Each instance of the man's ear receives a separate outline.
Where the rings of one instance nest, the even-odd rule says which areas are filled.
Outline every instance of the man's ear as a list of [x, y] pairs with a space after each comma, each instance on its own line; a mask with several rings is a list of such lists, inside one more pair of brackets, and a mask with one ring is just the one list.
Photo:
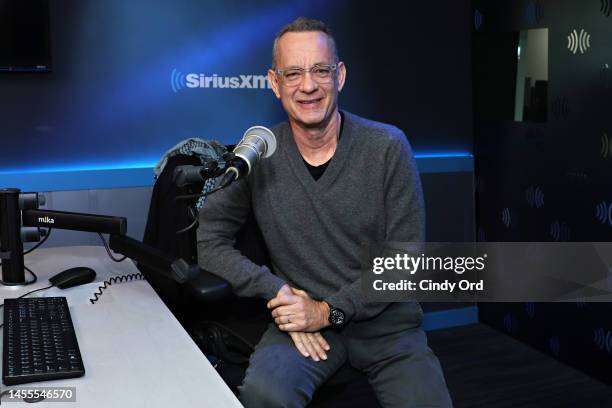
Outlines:
[[280, 98], [279, 85], [277, 76], [273, 69], [269, 69], [267, 75], [268, 81], [274, 93], [279, 100]]
[[345, 64], [342, 62], [338, 62], [337, 71], [338, 69], [338, 91], [340, 92], [342, 89], [345, 83], [347, 73]]

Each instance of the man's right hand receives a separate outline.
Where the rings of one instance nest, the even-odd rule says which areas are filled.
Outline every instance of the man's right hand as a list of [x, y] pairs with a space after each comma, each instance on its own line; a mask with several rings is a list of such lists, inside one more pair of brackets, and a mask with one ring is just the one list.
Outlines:
[[329, 318], [329, 305], [322, 301], [313, 300], [305, 291], [291, 288], [289, 285], [285, 284], [279, 290], [276, 296], [267, 303], [267, 308], [270, 310], [276, 324], [281, 331], [290, 332], [310, 332], [314, 333], [330, 325]]
[[326, 351], [330, 351], [330, 346], [319, 332], [288, 332], [297, 348], [304, 357], [310, 357], [315, 361], [326, 360], [327, 358]]

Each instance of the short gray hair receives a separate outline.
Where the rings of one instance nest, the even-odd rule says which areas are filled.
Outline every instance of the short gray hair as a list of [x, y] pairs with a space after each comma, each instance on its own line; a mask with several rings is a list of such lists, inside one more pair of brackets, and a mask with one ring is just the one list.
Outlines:
[[319, 20], [302, 17], [298, 17], [298, 18], [281, 28], [274, 40], [272, 54], [272, 69], [276, 69], [276, 64], [278, 44], [279, 39], [285, 34], [289, 32], [310, 32], [317, 31], [326, 34], [332, 53], [334, 59], [334, 63], [338, 63], [338, 55], [335, 40], [331, 33], [331, 29], [323, 22]]

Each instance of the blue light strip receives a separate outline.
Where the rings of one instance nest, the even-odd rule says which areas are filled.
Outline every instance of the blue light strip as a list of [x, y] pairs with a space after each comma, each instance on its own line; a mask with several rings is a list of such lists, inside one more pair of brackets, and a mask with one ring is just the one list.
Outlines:
[[[89, 189], [120, 188], [150, 186], [154, 184], [153, 172], [154, 162], [144, 161], [133, 163], [119, 163], [108, 165], [82, 165], [67, 167], [55, 167], [19, 170], [10, 170], [0, 171], [0, 188], [15, 187], [25, 191], [65, 191]], [[428, 153], [415, 155], [418, 168], [421, 173], [464, 172], [473, 172], [473, 156], [468, 153]]]
[[109, 169], [91, 170], [70, 170], [43, 172], [36, 170], [20, 173], [14, 172], [0, 173], [0, 188], [14, 187], [26, 191], [46, 192], [51, 191], [67, 191], [93, 189], [125, 188], [134, 187], [149, 186], [154, 184], [153, 171], [152, 167], [144, 168]]
[[474, 162], [472, 154], [464, 152], [457, 152], [455, 153], [419, 153], [415, 154], [418, 168], [420, 172], [424, 174], [431, 173], [462, 172], [474, 172]]
[[459, 157], [473, 157], [471, 153], [465, 152], [456, 152], [452, 153], [451, 152], [447, 153], [416, 153], [415, 156], [417, 159], [420, 158], [438, 158]]
[[116, 164], [106, 165], [102, 164], [98, 165], [85, 165], [79, 166], [79, 165], [64, 167], [52, 167], [46, 168], [44, 167], [32, 169], [19, 170], [17, 169], [0, 171], [0, 177], [4, 176], [49, 173], [63, 173], [67, 172], [74, 173], [86, 171], [97, 171], [120, 170], [147, 169], [152, 170], [156, 163], [128, 163], [124, 164], [118, 163]]

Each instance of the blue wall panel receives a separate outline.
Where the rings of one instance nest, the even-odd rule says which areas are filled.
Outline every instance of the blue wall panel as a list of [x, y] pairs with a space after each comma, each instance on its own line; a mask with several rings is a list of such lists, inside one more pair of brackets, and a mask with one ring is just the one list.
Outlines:
[[[246, 128], [256, 124], [271, 126], [285, 117], [280, 105], [268, 88], [188, 88], [186, 75], [193, 74], [219, 78], [236, 77], [244, 85], [254, 85], [253, 78], [243, 83], [240, 76], [264, 76], [270, 64], [272, 39], [279, 28], [299, 15], [307, 15], [323, 19], [330, 23], [337, 37], [341, 57], [346, 63], [349, 72], [347, 84], [341, 95], [341, 106], [358, 114], [397, 125], [405, 131], [417, 152], [458, 151], [471, 152], [470, 61], [466, 51], [470, 43], [469, 21], [455, 16], [469, 13], [469, 2], [446, 2], [446, 13], [440, 13], [437, 6], [425, 4], [374, 3], [363, 1], [268, 1], [120, 0], [66, 0], [51, 3], [51, 32], [53, 72], [46, 74], [0, 74], [0, 172], [82, 167], [93, 168], [131, 168], [153, 163], [175, 142], [191, 137], [220, 140], [225, 143], [236, 143]], [[424, 31], [428, 33], [427, 41], [418, 40]]]

